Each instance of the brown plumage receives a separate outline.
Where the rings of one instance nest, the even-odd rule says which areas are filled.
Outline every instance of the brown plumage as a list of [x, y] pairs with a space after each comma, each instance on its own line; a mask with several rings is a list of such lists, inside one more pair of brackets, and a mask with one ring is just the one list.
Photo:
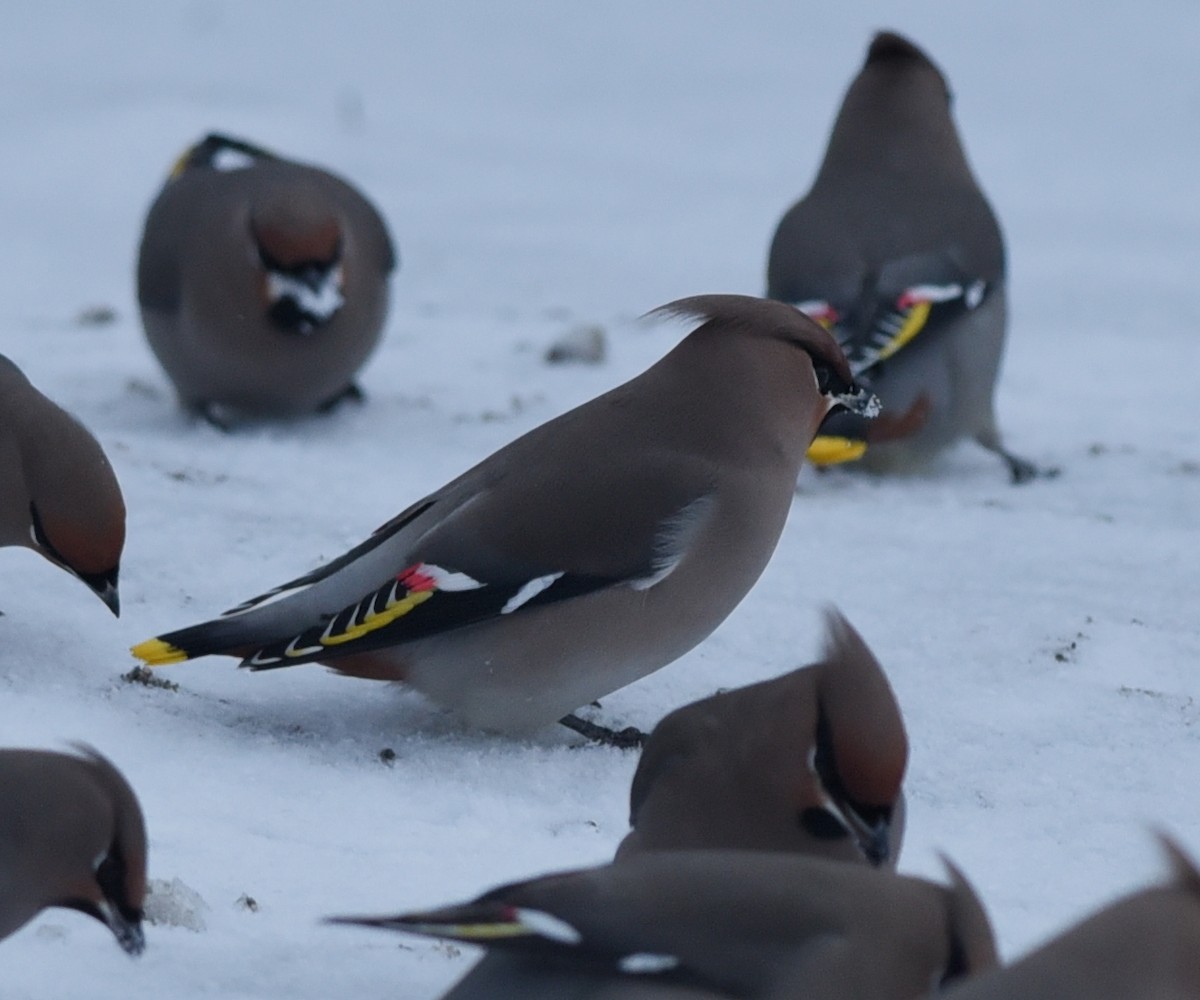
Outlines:
[[674, 711], [657, 724], [645, 747], [631, 786], [631, 831], [617, 852], [620, 859], [642, 851], [717, 848], [793, 851], [847, 861], [896, 866], [903, 832], [902, 781], [909, 749], [899, 706], [880, 665], [861, 637], [841, 614], [832, 609], [827, 614], [827, 643], [821, 661], [776, 678], [712, 696]]
[[489, 948], [489, 954], [443, 1000], [543, 1000], [617, 998], [626, 984], [638, 998], [657, 998], [654, 986], [667, 987], [664, 997], [735, 997], [741, 1000], [775, 1000], [816, 997], [822, 1000], [912, 1000], [931, 988], [994, 967], [997, 955], [988, 918], [969, 884], [952, 865], [949, 887], [879, 869], [779, 852], [704, 850], [647, 852], [612, 865], [552, 875], [495, 889], [471, 902], [434, 911], [379, 918], [342, 918], [338, 920], [473, 943]]
[[1162, 843], [1172, 868], [1171, 878], [1161, 884], [1120, 899], [1006, 967], [961, 984], [945, 1000], [1195, 1000], [1200, 996], [1200, 870], [1173, 841], [1163, 836]]
[[1005, 250], [998, 222], [969, 165], [951, 114], [951, 94], [944, 75], [921, 49], [901, 35], [883, 31], [873, 39], [860, 72], [849, 87], [833, 127], [826, 152], [810, 191], [782, 217], [770, 246], [766, 294], [804, 309], [833, 331], [848, 354], [853, 370], [881, 396], [883, 423], [866, 427], [835, 415], [820, 436], [867, 440], [861, 464], [877, 472], [906, 471], [922, 466], [955, 441], [968, 436], [1002, 457], [1018, 483], [1038, 474], [1037, 467], [1005, 450], [994, 414], [993, 394], [1000, 367], [1007, 322]]
[[141, 925], [146, 886], [146, 835], [142, 812], [132, 788], [112, 764], [93, 749], [79, 745], [77, 755], [35, 750], [0, 749], [0, 939], [14, 932], [47, 907], [68, 907], [92, 916], [110, 928], [123, 950], [138, 955], [145, 945]]
[[27, 546], [83, 581], [115, 614], [119, 614], [118, 574], [125, 537], [125, 505], [115, 474], [98, 441], [77, 420], [37, 390], [11, 360], [0, 355], [0, 546]]
[[133, 652], [153, 665], [215, 653], [238, 656], [254, 670], [318, 661], [355, 676], [406, 681], [479, 727], [520, 731], [544, 725], [669, 663], [703, 640], [739, 604], [766, 565], [784, 526], [804, 452], [822, 418], [837, 405], [869, 408], [874, 401], [857, 390], [835, 341], [816, 324], [785, 304], [739, 296], [702, 296], [670, 304], [661, 311], [697, 319], [700, 324], [662, 360], [634, 379], [534, 429], [396, 517], [363, 543], [332, 563], [240, 606], [226, 616], [142, 643]]
[[222, 426], [242, 415], [281, 417], [313, 411], [356, 391], [353, 379], [380, 339], [388, 305], [388, 281], [396, 259], [385, 224], [376, 209], [351, 185], [327, 171], [278, 157], [240, 140], [211, 134], [182, 157], [148, 213], [138, 260], [138, 298], [149, 343], [175, 385], [182, 403]]

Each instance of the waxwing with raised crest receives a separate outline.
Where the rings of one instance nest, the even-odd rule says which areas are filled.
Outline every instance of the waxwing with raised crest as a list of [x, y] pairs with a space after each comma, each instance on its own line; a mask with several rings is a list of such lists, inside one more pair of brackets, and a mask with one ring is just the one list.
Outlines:
[[1173, 872], [1169, 880], [1116, 901], [1007, 966], [966, 982], [945, 995], [946, 1000], [1167, 1000], [1196, 1000], [1200, 995], [1200, 870], [1169, 837], [1160, 838]]
[[901, 845], [904, 807], [901, 786], [909, 748], [897, 700], [875, 656], [842, 614], [831, 608], [826, 615], [827, 639], [822, 660], [776, 678], [718, 694], [675, 710], [656, 726], [643, 750], [631, 787], [631, 830], [618, 851], [619, 860], [643, 851], [716, 848], [791, 851], [845, 861], [895, 867]]
[[408, 508], [347, 554], [212, 621], [141, 643], [133, 652], [153, 666], [213, 653], [242, 657], [243, 665], [259, 671], [315, 660], [356, 676], [407, 682], [477, 726], [516, 732], [544, 725], [669, 663], [703, 640], [740, 602], [766, 566], [784, 526], [804, 452], [821, 421], [838, 405], [871, 412], [876, 402], [856, 385], [832, 336], [788, 305], [749, 297], [716, 295], [680, 300], [657, 312], [700, 321], [699, 325], [659, 362], [634, 379], [534, 429]]

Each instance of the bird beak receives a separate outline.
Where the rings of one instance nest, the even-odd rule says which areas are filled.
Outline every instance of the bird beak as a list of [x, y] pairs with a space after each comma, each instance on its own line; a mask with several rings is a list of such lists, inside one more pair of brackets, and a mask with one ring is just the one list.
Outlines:
[[112, 932], [121, 948], [131, 956], [139, 956], [146, 946], [140, 918], [132, 920], [124, 916], [112, 902], [105, 900], [98, 907], [102, 919]]
[[843, 814], [849, 822], [853, 833], [864, 855], [873, 866], [877, 867], [887, 862], [890, 856], [890, 820], [882, 817], [874, 823], [870, 823], [856, 813], [853, 808], [847, 808]]
[[86, 581], [92, 590], [104, 603], [116, 617], [120, 617], [120, 602], [117, 584], [111, 581], [93, 583]]
[[833, 397], [836, 403], [840, 404], [853, 413], [868, 419], [873, 419], [881, 412], [881, 403], [877, 396], [862, 386], [854, 385], [848, 390]]

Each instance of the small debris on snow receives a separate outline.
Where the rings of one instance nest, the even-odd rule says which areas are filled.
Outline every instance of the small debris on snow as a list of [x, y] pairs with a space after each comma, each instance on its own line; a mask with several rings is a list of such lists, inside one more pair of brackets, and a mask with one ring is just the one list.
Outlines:
[[1088, 638], [1082, 631], [1076, 633], [1076, 636], [1054, 650], [1054, 657], [1057, 662], [1074, 662], [1078, 651], [1079, 642]]
[[379, 760], [385, 765], [389, 767], [393, 767], [397, 757], [396, 753], [392, 747], [385, 747], [379, 751], [378, 756]]
[[84, 308], [77, 314], [75, 321], [78, 326], [93, 327], [109, 325], [115, 322], [118, 317], [118, 313], [113, 307], [105, 305], [95, 305]]
[[544, 360], [549, 364], [577, 363], [594, 365], [603, 363], [607, 356], [607, 337], [603, 327], [593, 324], [573, 327], [552, 343], [545, 353]]
[[146, 920], [150, 925], [160, 926], [179, 927], [196, 932], [206, 931], [207, 926], [204, 914], [211, 909], [201, 895], [178, 878], [174, 878], [169, 881], [158, 879], [149, 879], [144, 910]]
[[179, 684], [162, 678], [145, 666], [137, 665], [126, 673], [121, 675], [121, 681], [138, 684], [148, 687], [163, 689], [177, 693], [180, 689]]
[[249, 895], [244, 893], [235, 901], [235, 906], [252, 913], [258, 912], [259, 908], [259, 904], [255, 898]]

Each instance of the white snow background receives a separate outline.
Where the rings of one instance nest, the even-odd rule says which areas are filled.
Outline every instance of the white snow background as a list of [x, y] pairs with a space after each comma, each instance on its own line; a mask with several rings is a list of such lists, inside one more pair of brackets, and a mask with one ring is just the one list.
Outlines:
[[[470, 952], [319, 922], [329, 914], [393, 911], [455, 901], [507, 879], [607, 860], [624, 832], [634, 754], [589, 747], [552, 727], [525, 741], [472, 733], [413, 693], [303, 667], [254, 676], [216, 658], [162, 670], [177, 692], [123, 683], [131, 642], [203, 619], [346, 550], [394, 513], [520, 433], [642, 370], [683, 335], [680, 327], [639, 327], [637, 314], [689, 293], [763, 291], [766, 247], [780, 214], [810, 184], [838, 104], [876, 28], [908, 32], [948, 73], [968, 154], [1007, 231], [1013, 316], [998, 409], [1012, 450], [1064, 470], [1060, 479], [1014, 488], [996, 459], [965, 444], [925, 476], [888, 481], [806, 472], [776, 556], [756, 588], [716, 634], [676, 664], [603, 701], [602, 720], [648, 727], [677, 704], [810, 662], [820, 645], [818, 607], [835, 601], [870, 641], [896, 687], [911, 735], [910, 814], [901, 870], [938, 877], [944, 850], [975, 879], [1009, 957], [1164, 870], [1148, 830], [1160, 824], [1200, 853], [1200, 437], [1197, 402], [1200, 247], [1200, 8], [1193, 0], [990, 3], [610, 2], [144, 3], [8, 3], [0, 36], [0, 349], [98, 435], [121, 479], [130, 515], [119, 622], [76, 581], [25, 550], [0, 552], [0, 742], [16, 747], [90, 740], [126, 772], [146, 808], [152, 878], [181, 880], [207, 902], [204, 931], [150, 925], [144, 957], [131, 962], [93, 920], [52, 910], [0, 945], [5, 998], [431, 998], [465, 969]], [[214, 128], [338, 171], [365, 190], [387, 217], [402, 256], [385, 341], [361, 378], [370, 401], [324, 418], [222, 434], [184, 418], [142, 338], [131, 277], [143, 216], [176, 155]], [[580, 323], [605, 327], [611, 356], [599, 367], [546, 366], [543, 348]], [[95, 305], [116, 309], [115, 323], [86, 326], [77, 316]]]

